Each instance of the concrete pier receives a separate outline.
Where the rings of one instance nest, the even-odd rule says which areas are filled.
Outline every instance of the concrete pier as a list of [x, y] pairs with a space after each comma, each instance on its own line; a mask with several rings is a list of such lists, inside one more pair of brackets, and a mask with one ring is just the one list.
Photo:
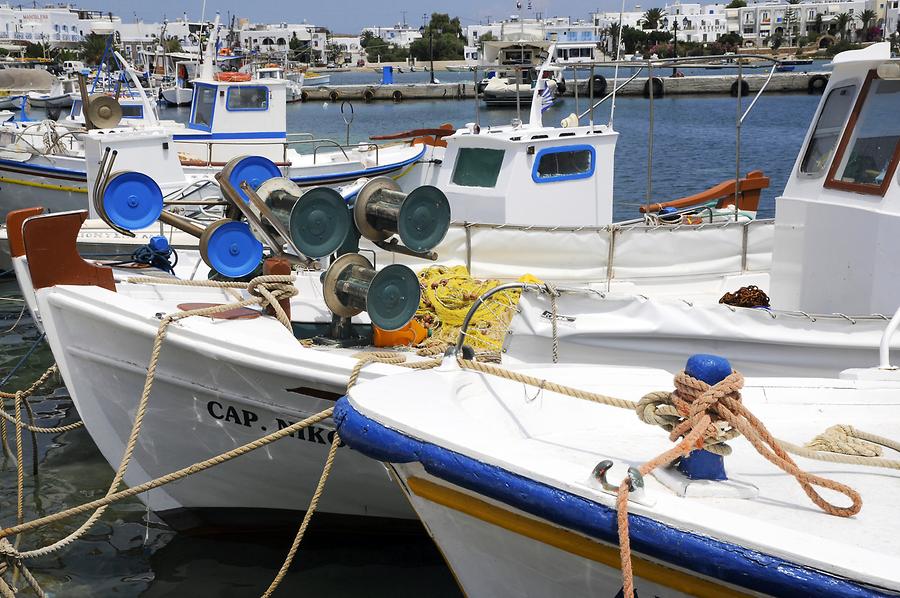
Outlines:
[[[472, 99], [474, 95], [474, 82], [462, 82], [430, 84], [424, 83], [383, 85], [379, 84], [329, 85], [303, 88], [304, 101], [324, 101], [337, 102], [348, 100], [355, 102], [386, 101], [400, 102], [414, 100], [454, 99], [459, 100]], [[654, 96], [715, 94], [737, 96], [738, 80], [737, 75], [705, 75], [680, 77], [654, 76]], [[773, 74], [766, 92], [821, 93], [828, 81], [829, 72], [789, 72]], [[619, 90], [620, 95], [648, 97], [649, 93], [648, 77], [642, 77], [632, 81]], [[743, 75], [743, 95], [757, 92], [767, 79], [768, 74], [755, 73]], [[598, 99], [613, 90], [613, 82], [610, 78], [595, 82], [595, 98]], [[579, 79], [579, 95], [587, 97], [587, 81]], [[574, 96], [574, 83], [569, 80], [564, 96]], [[629, 76], [620, 76], [620, 86]]]

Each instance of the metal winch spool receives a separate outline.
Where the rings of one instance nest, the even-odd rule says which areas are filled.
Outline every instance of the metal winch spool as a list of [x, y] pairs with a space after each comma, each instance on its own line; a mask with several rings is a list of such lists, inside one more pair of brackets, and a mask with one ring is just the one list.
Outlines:
[[353, 212], [353, 219], [362, 236], [378, 244], [396, 233], [405, 247], [415, 252], [427, 252], [437, 246], [443, 239], [449, 229], [450, 217], [450, 205], [444, 193], [434, 186], [427, 185], [419, 187], [407, 194], [401, 191], [398, 183], [389, 177], [378, 177], [369, 181], [358, 193]]
[[323, 280], [323, 291], [325, 303], [334, 314], [342, 318], [349, 318], [366, 310], [374, 326], [388, 331], [401, 329], [415, 316], [420, 300], [420, 288], [417, 276], [409, 267], [394, 264], [376, 271], [369, 260], [358, 254], [346, 254], [333, 262], [325, 274]]
[[[339, 192], [327, 187], [318, 187], [303, 191], [290, 179], [279, 177], [264, 182], [256, 191], [269, 209], [272, 216], [278, 220], [289, 234], [294, 246], [307, 257], [320, 258], [335, 252], [345, 240], [352, 226], [350, 214], [346, 202]], [[277, 233], [274, 227], [268, 225], [269, 231]]]

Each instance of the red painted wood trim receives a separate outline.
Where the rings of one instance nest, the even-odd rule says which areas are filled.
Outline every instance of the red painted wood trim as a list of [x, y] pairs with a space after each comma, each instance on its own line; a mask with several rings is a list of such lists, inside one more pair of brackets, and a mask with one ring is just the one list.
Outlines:
[[40, 207], [31, 207], [8, 212], [6, 219], [7, 233], [11, 257], [19, 257], [25, 255], [25, 247], [22, 232], [23, 223], [28, 218], [42, 214], [45, 208]]
[[111, 268], [85, 261], [78, 253], [76, 244], [77, 236], [82, 224], [87, 218], [87, 211], [63, 212], [33, 217], [25, 221], [22, 227], [25, 251], [34, 289], [63, 285], [98, 286], [114, 292], [116, 288]]

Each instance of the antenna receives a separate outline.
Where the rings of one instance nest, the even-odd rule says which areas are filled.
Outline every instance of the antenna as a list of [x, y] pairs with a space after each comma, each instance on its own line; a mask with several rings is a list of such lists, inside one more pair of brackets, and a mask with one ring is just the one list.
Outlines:
[[[611, 107], [609, 125], [609, 129], [613, 128], [616, 97], [616, 93], [618, 85], [618, 79], [619, 65], [622, 41], [622, 25], [625, 0], [622, 0], [620, 10], [618, 28], [616, 39], [616, 61], [614, 73], [614, 82], [611, 100]], [[593, 86], [593, 80], [589, 83]], [[650, 84], [652, 86], [652, 80]]]

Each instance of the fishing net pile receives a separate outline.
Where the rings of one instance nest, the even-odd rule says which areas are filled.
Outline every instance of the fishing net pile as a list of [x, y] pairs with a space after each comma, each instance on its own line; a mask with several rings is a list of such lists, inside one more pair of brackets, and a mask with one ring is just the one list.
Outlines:
[[[501, 281], [493, 279], [478, 279], [471, 277], [465, 266], [433, 266], [420, 271], [419, 276], [422, 293], [420, 305], [415, 318], [428, 332], [428, 338], [419, 345], [417, 351], [420, 355], [436, 355], [444, 352], [447, 347], [456, 343], [463, 320], [474, 303], [481, 295], [499, 285]], [[509, 290], [494, 294], [477, 309], [467, 330], [465, 343], [473, 348], [480, 355], [499, 355], [510, 321], [515, 313], [520, 294], [520, 290]], [[526, 282], [540, 282], [527, 274], [519, 280]]]

